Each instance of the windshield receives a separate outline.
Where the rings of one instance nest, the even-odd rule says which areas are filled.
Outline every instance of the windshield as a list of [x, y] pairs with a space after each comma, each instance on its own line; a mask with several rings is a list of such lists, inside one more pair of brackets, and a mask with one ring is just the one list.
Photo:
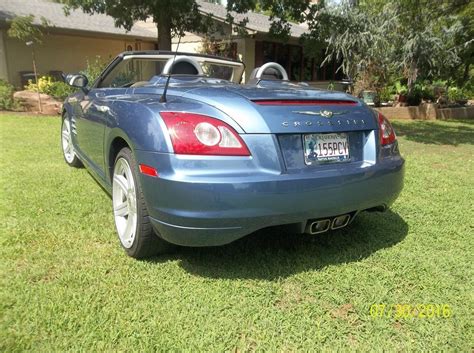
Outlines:
[[112, 88], [138, 86], [150, 84], [156, 84], [162, 81], [159, 76], [171, 74], [173, 76], [177, 77], [181, 76], [209, 78], [221, 80], [225, 80], [236, 83], [240, 83], [244, 68], [242, 63], [234, 61], [212, 57], [193, 55], [188, 56], [181, 54], [175, 58], [173, 54], [160, 54], [156, 55], [127, 55], [102, 79], [98, 86], [99, 88], [108, 87]]

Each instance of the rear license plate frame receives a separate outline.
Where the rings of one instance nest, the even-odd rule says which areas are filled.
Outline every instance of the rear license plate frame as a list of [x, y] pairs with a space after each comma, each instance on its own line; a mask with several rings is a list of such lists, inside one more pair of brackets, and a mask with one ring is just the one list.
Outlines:
[[[303, 150], [305, 165], [324, 164], [333, 163], [350, 162], [350, 146], [349, 135], [346, 133], [334, 133], [321, 133], [303, 134]], [[344, 153], [339, 153], [336, 155], [331, 152], [329, 156], [329, 146], [326, 147], [326, 155], [323, 153], [318, 154], [318, 151], [324, 150], [322, 143], [331, 143], [331, 150], [333, 150], [334, 143], [336, 143], [338, 147], [338, 153], [342, 147]], [[340, 142], [343, 146], [339, 145]]]

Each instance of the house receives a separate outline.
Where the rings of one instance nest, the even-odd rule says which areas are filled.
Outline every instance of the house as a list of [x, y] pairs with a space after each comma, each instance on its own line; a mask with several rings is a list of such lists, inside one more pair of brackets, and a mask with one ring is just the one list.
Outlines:
[[109, 16], [98, 14], [92, 15], [84, 14], [81, 10], [71, 11], [70, 16], [65, 16], [63, 5], [45, 0], [0, 0], [0, 78], [8, 81], [20, 89], [25, 83], [25, 78], [31, 77], [32, 67], [32, 54], [31, 49], [21, 42], [8, 36], [7, 31], [9, 27], [8, 21], [17, 16], [27, 16], [31, 14], [35, 15], [35, 23], [40, 24], [42, 16], [49, 21], [51, 27], [48, 28], [42, 44], [34, 48], [38, 73], [43, 74], [54, 74], [58, 72], [77, 72], [86, 68], [86, 60], [94, 60], [96, 56], [100, 56], [104, 61], [109, 61], [119, 53], [126, 50], [151, 50], [156, 48], [157, 30], [153, 23], [138, 22], [128, 33], [123, 29], [115, 27], [113, 19]]
[[[269, 35], [271, 22], [269, 16], [263, 14], [251, 12], [244, 14], [233, 14], [235, 23], [232, 27], [226, 21], [226, 8], [221, 5], [198, 0], [201, 14], [212, 17], [217, 29], [214, 33], [188, 33], [181, 39], [173, 38], [173, 50], [176, 50], [179, 41], [179, 50], [189, 52], [202, 52], [204, 41], [211, 39], [215, 49], [210, 53], [230, 56], [232, 58], [242, 60], [246, 67], [245, 80], [248, 80], [253, 69], [271, 61], [278, 62], [286, 69], [290, 80], [307, 82], [314, 86], [326, 88], [330, 82], [334, 82], [336, 88], [341, 89], [342, 72], [338, 71], [336, 63], [320, 66], [324, 58], [323, 49], [317, 57], [306, 55], [304, 49], [300, 42], [300, 38], [307, 30], [307, 26], [294, 23], [290, 23], [290, 38], [285, 42]], [[239, 30], [239, 24], [244, 18], [248, 20], [243, 27], [248, 34], [244, 35]], [[219, 43], [227, 43], [225, 52], [221, 52]]]
[[[0, 77], [7, 80], [19, 88], [25, 84], [27, 78], [31, 77], [32, 66], [31, 61], [31, 49], [21, 42], [7, 36], [8, 21], [17, 16], [35, 15], [36, 24], [40, 23], [42, 17], [49, 21], [50, 25], [41, 45], [34, 47], [38, 73], [54, 75], [60, 72], [76, 72], [85, 68], [86, 62], [98, 56], [107, 61], [126, 50], [148, 50], [157, 49], [157, 28], [151, 21], [137, 22], [129, 32], [115, 26], [112, 17], [100, 14], [88, 15], [79, 10], [74, 10], [66, 17], [62, 5], [48, 0], [0, 0]], [[229, 25], [226, 21], [226, 10], [224, 6], [197, 0], [202, 14], [211, 17], [214, 24], [214, 31], [210, 33], [188, 33], [182, 38], [173, 38], [173, 51], [179, 46], [179, 51], [190, 52], [203, 52], [203, 43], [207, 45], [206, 52], [230, 57], [242, 60], [246, 66], [244, 81], [248, 79], [253, 69], [269, 61], [279, 62], [286, 69], [291, 80], [308, 82], [315, 86], [327, 87], [329, 82], [342, 80], [341, 73], [337, 72], [335, 63], [321, 67], [322, 55], [311, 57], [307, 55], [299, 41], [300, 36], [308, 29], [303, 25], [291, 23], [289, 40], [283, 42], [269, 35], [271, 22], [268, 16], [259, 13], [235, 14], [235, 24]], [[244, 17], [249, 21], [243, 27], [238, 24]], [[247, 34], [241, 33], [243, 28]]]

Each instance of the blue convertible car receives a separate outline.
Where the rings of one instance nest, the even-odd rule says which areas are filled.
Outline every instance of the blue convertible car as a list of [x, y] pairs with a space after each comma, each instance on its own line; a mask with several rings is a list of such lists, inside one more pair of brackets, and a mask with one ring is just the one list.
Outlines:
[[404, 160], [400, 155], [394, 130], [386, 118], [350, 95], [311, 88], [306, 84], [290, 82], [284, 68], [276, 63], [268, 63], [254, 70], [247, 85], [240, 84], [244, 68], [241, 62], [203, 55], [153, 51], [122, 53], [112, 61], [92, 86], [84, 75], [67, 75], [66, 82], [82, 89], [67, 99], [64, 105], [61, 134], [64, 159], [72, 167], [84, 166], [111, 196], [116, 228], [121, 243], [128, 255], [138, 258], [149, 256], [165, 251], [170, 244], [189, 246], [212, 246], [226, 244], [262, 228], [279, 225], [292, 225], [301, 233], [315, 234], [345, 227], [363, 210], [385, 211], [398, 196], [403, 186]]

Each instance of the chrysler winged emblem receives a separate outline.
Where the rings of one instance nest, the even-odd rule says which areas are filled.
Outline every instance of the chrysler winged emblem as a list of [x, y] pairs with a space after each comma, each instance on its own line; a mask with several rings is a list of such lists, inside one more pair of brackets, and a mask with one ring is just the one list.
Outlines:
[[333, 112], [331, 111], [325, 110], [321, 110], [320, 113], [322, 117], [331, 118], [333, 116]]
[[335, 115], [341, 115], [347, 113], [347, 111], [334, 112], [327, 110], [322, 110], [318, 112], [310, 111], [293, 111], [293, 113], [301, 114], [306, 115], [314, 115], [323, 117], [327, 118], [331, 118]]

